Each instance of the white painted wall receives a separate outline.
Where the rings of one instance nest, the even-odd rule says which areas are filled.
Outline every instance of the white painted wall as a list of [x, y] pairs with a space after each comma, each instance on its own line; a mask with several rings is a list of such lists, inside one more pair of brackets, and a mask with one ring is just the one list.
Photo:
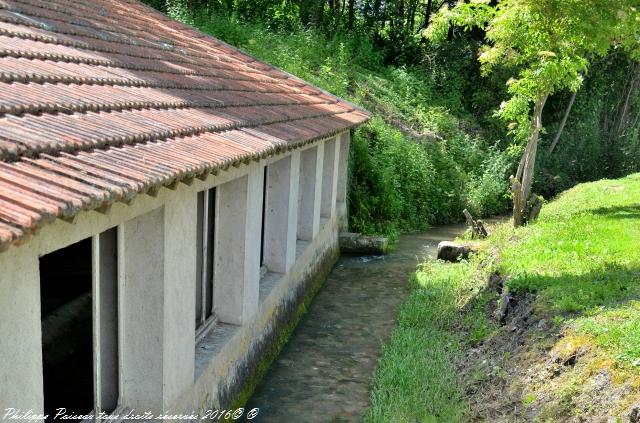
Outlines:
[[[298, 175], [299, 170], [293, 175], [294, 170], [299, 168], [299, 152], [296, 152], [297, 161], [292, 156], [288, 156], [267, 166], [267, 180], [265, 209], [264, 248], [264, 264], [270, 272], [286, 273], [291, 267], [295, 260], [295, 235], [296, 227], [292, 223], [297, 222], [297, 203], [298, 177], [293, 177]], [[294, 166], [291, 164], [295, 161]]]
[[194, 345], [195, 323], [192, 315], [195, 308], [196, 260], [197, 248], [196, 237], [197, 191], [185, 190], [185, 196], [175, 196], [164, 205], [164, 246], [165, 258], [164, 263], [163, 328], [163, 409], [171, 408], [172, 404], [192, 388], [193, 382], [195, 349]]
[[39, 267], [36, 243], [31, 243], [0, 254], [0, 410], [1, 416], [6, 408], [13, 408], [25, 410], [33, 409], [35, 413], [42, 413], [43, 407], [41, 324], [39, 299], [40, 295]]
[[334, 139], [329, 139], [324, 144], [324, 153], [322, 177], [321, 204], [321, 217], [325, 218], [329, 218], [335, 215], [336, 207], [336, 192], [338, 177], [338, 165], [339, 151], [337, 151], [338, 142]]
[[[344, 134], [339, 142], [333, 142], [332, 173], [326, 177], [332, 204], [329, 223], [319, 232], [323, 181], [324, 139], [306, 147], [228, 170], [189, 185], [179, 184], [174, 191], [163, 187], [155, 197], [141, 195], [130, 205], [114, 204], [107, 215], [93, 211], [81, 213], [74, 225], [59, 220], [45, 227], [25, 245], [15, 246], [0, 254], [0, 412], [11, 407], [41, 413], [43, 408], [39, 261], [39, 257], [118, 225], [120, 325], [120, 390], [122, 406], [155, 411], [190, 410], [204, 398], [214, 401], [217, 383], [234, 379], [233, 366], [219, 362], [204, 362], [196, 352], [194, 312], [195, 306], [197, 192], [218, 186], [215, 281], [215, 308], [220, 320], [241, 327], [246, 340], [259, 335], [276, 306], [293, 290], [326, 249], [335, 247], [337, 232], [335, 205], [344, 189]], [[263, 167], [269, 164], [273, 185], [267, 207], [274, 214], [265, 253], [273, 271], [282, 272], [277, 290], [273, 281], [260, 286], [259, 279]], [[226, 347], [224, 354], [235, 354], [236, 359], [248, 353], [249, 343], [243, 342]], [[296, 262], [296, 238], [311, 241]], [[268, 289], [268, 306], [260, 303], [262, 289]]]
[[221, 322], [241, 325], [249, 321], [257, 311], [260, 268], [260, 249], [262, 214], [263, 168], [259, 163], [252, 163], [249, 167], [247, 175], [218, 186], [217, 191], [216, 224], [214, 253], [215, 257], [214, 270], [214, 311]]
[[347, 131], [337, 136], [338, 142], [337, 150], [339, 151], [337, 159], [338, 163], [337, 182], [336, 181], [337, 189], [336, 199], [337, 203], [344, 203], [346, 200], [348, 177], [348, 166], [350, 146], [350, 132]]

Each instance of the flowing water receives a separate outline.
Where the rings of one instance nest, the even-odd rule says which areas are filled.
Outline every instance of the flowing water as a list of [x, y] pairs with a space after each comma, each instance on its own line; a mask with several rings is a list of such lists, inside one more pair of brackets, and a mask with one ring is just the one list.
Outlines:
[[429, 255], [435, 255], [438, 242], [455, 238], [463, 233], [467, 226], [461, 224], [436, 227], [424, 233], [403, 235], [392, 253], [386, 256], [342, 256], [328, 277], [306, 314], [302, 319], [245, 408], [259, 408], [259, 414], [251, 421], [275, 423], [322, 422], [345, 422], [360, 421], [367, 408], [369, 400], [368, 385], [383, 344], [390, 336], [395, 326], [398, 307], [408, 295], [407, 278], [415, 270], [417, 261]]

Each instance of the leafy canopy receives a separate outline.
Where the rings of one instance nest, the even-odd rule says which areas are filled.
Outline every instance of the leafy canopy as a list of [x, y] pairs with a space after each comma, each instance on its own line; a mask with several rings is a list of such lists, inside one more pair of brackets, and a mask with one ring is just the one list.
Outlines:
[[497, 66], [510, 66], [517, 70], [515, 76], [508, 81], [509, 100], [502, 103], [497, 114], [511, 123], [510, 128], [518, 139], [526, 139], [530, 132], [530, 111], [532, 103], [537, 99], [560, 90], [568, 89], [575, 91], [580, 87], [591, 60], [606, 55], [611, 49], [623, 48], [640, 58], [640, 0], [502, 0], [494, 7], [483, 1], [459, 2], [454, 8], [443, 10], [434, 20], [426, 35], [436, 41], [444, 39], [451, 24], [466, 29], [480, 27], [485, 29], [487, 42], [480, 52], [479, 58], [484, 75], [490, 72]]

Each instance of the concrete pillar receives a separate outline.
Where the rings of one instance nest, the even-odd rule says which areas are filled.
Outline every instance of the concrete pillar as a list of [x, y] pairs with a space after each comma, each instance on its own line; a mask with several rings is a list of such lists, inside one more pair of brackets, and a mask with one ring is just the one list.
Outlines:
[[124, 223], [118, 237], [120, 245], [119, 276], [122, 283], [120, 294], [120, 302], [122, 306], [120, 321], [122, 332], [121, 358], [122, 374], [121, 388], [122, 404], [126, 407], [158, 413], [163, 411], [163, 391], [164, 305], [165, 252], [164, 231], [164, 206]]
[[297, 239], [308, 241], [312, 240], [319, 231], [320, 217], [320, 207], [322, 183], [322, 159], [324, 152], [323, 145], [321, 142], [318, 146], [312, 147], [301, 152], [300, 165], [298, 207], [298, 220]]
[[346, 131], [339, 136], [339, 146], [336, 151], [339, 151], [338, 158], [338, 171], [337, 190], [336, 201], [343, 204], [346, 200], [348, 177], [348, 165], [350, 146], [350, 132]]
[[260, 164], [252, 164], [247, 175], [218, 186], [217, 204], [216, 208], [217, 216], [215, 240], [214, 291], [215, 312], [221, 322], [240, 325], [251, 319], [257, 310], [259, 298], [260, 256], [260, 244], [262, 211], [263, 169]]
[[297, 240], [299, 205], [300, 187], [299, 182], [300, 178], [301, 160], [301, 154], [299, 150], [294, 150], [291, 155], [290, 194], [288, 226], [287, 251], [287, 274], [295, 263], [297, 251]]
[[162, 351], [163, 363], [163, 406], [165, 411], [183, 412], [189, 410], [172, 408], [179, 398], [183, 397], [192, 386], [194, 378], [195, 354], [195, 322], [193, 317], [195, 308], [196, 260], [196, 255], [202, 253], [197, 250], [197, 193], [189, 192], [185, 189], [165, 203], [164, 222], [165, 233], [164, 240], [164, 281], [163, 316], [164, 334]]
[[321, 217], [326, 218], [330, 218], [335, 215], [336, 207], [336, 189], [338, 178], [338, 164], [339, 154], [337, 154], [337, 143], [335, 138], [327, 140], [324, 144], [324, 154], [322, 180], [321, 209]]
[[295, 245], [297, 213], [297, 196], [299, 172], [299, 152], [296, 151], [297, 155], [296, 166], [292, 166], [292, 156], [285, 157], [267, 166], [267, 180], [265, 206], [264, 239], [264, 263], [270, 272], [287, 273], [295, 261]]
[[118, 257], [117, 228], [112, 228], [98, 235], [94, 236], [92, 244], [93, 252], [93, 280], [94, 352], [94, 365], [95, 383], [94, 392], [100, 393], [95, 398], [96, 409], [100, 411], [111, 412], [117, 407], [119, 396], [119, 358], [118, 287]]
[[23, 411], [32, 410], [36, 414], [42, 414], [44, 407], [42, 362], [39, 261], [34, 242], [17, 248], [13, 247], [0, 255], [0, 316], [0, 418], [6, 414], [5, 410], [11, 408]]
[[247, 212], [246, 229], [244, 233], [245, 239], [245, 254], [244, 259], [245, 263], [244, 296], [243, 318], [242, 323], [246, 322], [254, 316], [258, 309], [259, 300], [260, 262], [262, 219], [263, 193], [264, 191], [264, 166], [257, 163], [252, 163], [249, 169], [248, 178]]

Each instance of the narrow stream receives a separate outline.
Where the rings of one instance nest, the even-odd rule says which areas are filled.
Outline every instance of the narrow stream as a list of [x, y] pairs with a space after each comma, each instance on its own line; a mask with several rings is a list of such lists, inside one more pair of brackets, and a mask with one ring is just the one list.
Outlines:
[[342, 256], [280, 354], [244, 409], [259, 408], [259, 413], [253, 421], [281, 423], [290, 422], [347, 422], [360, 421], [369, 403], [368, 385], [383, 343], [389, 338], [396, 324], [396, 311], [408, 294], [407, 279], [416, 267], [417, 261], [429, 255], [435, 255], [438, 242], [455, 238], [463, 233], [467, 226], [459, 224], [434, 228], [424, 233], [402, 235], [393, 253], [386, 256]]

